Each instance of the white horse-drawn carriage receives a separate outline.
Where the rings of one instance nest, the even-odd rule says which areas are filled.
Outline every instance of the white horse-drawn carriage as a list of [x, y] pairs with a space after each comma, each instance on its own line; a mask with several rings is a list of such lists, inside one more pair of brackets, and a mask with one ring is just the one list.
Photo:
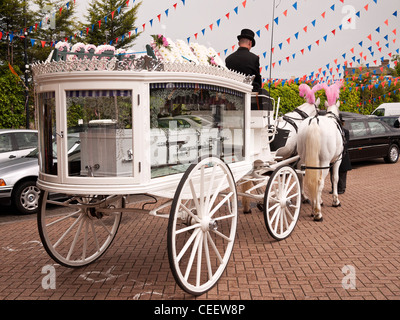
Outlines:
[[[276, 157], [276, 149], [285, 143], [278, 133], [291, 131], [279, 129], [277, 125], [279, 102], [257, 93], [252, 93], [252, 79], [220, 67], [196, 65], [189, 63], [164, 63], [146, 56], [121, 59], [96, 57], [89, 59], [78, 55], [77, 59], [57, 59], [33, 65], [40, 139], [40, 170], [38, 186], [42, 191], [38, 216], [38, 228], [45, 249], [54, 260], [63, 266], [78, 267], [86, 265], [98, 259], [112, 243], [121, 221], [122, 213], [135, 212], [135, 207], [128, 205], [140, 194], [155, 195], [161, 204], [150, 212], [151, 216], [169, 218], [167, 243], [170, 266], [176, 280], [182, 289], [195, 295], [202, 294], [214, 286], [223, 273], [233, 249], [238, 218], [238, 198], [261, 202], [267, 228], [274, 238], [280, 240], [290, 236], [299, 217], [301, 201], [300, 171], [294, 169], [299, 157], [295, 152], [286, 157]], [[303, 107], [315, 114], [315, 104], [306, 102]]]

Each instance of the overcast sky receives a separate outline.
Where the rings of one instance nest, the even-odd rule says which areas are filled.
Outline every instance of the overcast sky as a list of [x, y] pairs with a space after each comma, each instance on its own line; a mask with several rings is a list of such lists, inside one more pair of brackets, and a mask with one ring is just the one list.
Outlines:
[[[272, 78], [282, 78], [299, 77], [325, 71], [331, 78], [343, 72], [342, 66], [346, 60], [355, 66], [361, 63], [375, 66], [374, 60], [379, 66], [382, 58], [388, 59], [390, 53], [396, 53], [400, 45], [400, 0], [276, 0], [272, 61], [274, 68], [270, 63], [273, 4], [272, 0], [142, 0], [136, 26], [141, 32], [145, 23], [144, 31], [133, 48], [140, 52], [151, 39], [150, 35], [161, 33], [172, 39], [190, 40], [214, 48], [223, 59], [237, 48], [237, 36], [242, 28], [249, 28], [256, 32], [256, 45], [251, 51], [260, 56], [263, 78], [268, 79], [272, 70]], [[75, 0], [79, 10], [83, 11], [89, 0]], [[133, 0], [129, 1], [129, 7], [133, 6]], [[398, 17], [392, 14], [398, 9]], [[349, 21], [353, 24], [346, 28]], [[332, 67], [332, 75], [328, 74]], [[335, 69], [340, 65], [339, 72]]]

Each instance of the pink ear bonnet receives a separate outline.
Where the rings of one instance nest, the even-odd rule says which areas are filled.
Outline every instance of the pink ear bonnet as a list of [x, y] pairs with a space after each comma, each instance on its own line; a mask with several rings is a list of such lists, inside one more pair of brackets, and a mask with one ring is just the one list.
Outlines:
[[321, 84], [318, 84], [311, 89], [308, 85], [304, 84], [301, 84], [299, 87], [299, 93], [301, 97], [305, 97], [306, 101], [310, 104], [315, 104], [315, 92], [319, 91], [320, 90], [325, 87]]
[[324, 84], [324, 88], [326, 93], [327, 100], [329, 105], [330, 106], [334, 105], [339, 98], [340, 93], [340, 89], [343, 85], [343, 82], [337, 82], [332, 85], [328, 87], [328, 85]]

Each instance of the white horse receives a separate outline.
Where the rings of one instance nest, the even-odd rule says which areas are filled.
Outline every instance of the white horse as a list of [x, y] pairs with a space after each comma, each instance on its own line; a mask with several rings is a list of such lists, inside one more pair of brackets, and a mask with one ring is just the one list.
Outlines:
[[306, 118], [315, 116], [318, 112], [320, 103], [320, 99], [315, 100], [315, 92], [321, 89], [323, 87], [321, 85], [317, 85], [311, 89], [308, 85], [302, 83], [299, 87], [299, 92], [300, 96], [305, 98], [306, 102], [292, 111], [286, 114], [281, 118], [285, 121], [278, 123], [278, 128], [285, 129], [290, 131], [286, 142], [284, 146], [278, 149], [275, 154], [276, 158], [286, 159], [296, 154], [297, 142], [297, 138], [298, 128], [301, 122]]
[[331, 165], [333, 172], [333, 206], [336, 207], [340, 206], [337, 189], [338, 177], [339, 168], [343, 151], [343, 139], [341, 126], [339, 122], [339, 110], [340, 102], [335, 100], [339, 99], [340, 88], [343, 83], [336, 83], [331, 86], [324, 85], [327, 98], [325, 105], [328, 113], [324, 116], [317, 116], [307, 119], [301, 123], [298, 133], [298, 153], [302, 162], [305, 163], [305, 172], [304, 183], [310, 199], [312, 207], [312, 213], [315, 221], [322, 221], [321, 205], [322, 201], [322, 193], [325, 179], [329, 172]]

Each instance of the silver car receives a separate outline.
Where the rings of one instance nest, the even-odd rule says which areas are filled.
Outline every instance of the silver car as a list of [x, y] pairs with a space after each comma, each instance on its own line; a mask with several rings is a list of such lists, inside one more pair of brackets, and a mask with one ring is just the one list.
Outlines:
[[0, 129], [0, 164], [5, 161], [12, 159], [16, 159], [25, 156], [38, 147], [38, 134], [37, 130], [17, 129]]
[[[37, 213], [38, 209], [40, 190], [36, 185], [39, 172], [38, 155], [38, 149], [36, 148], [26, 156], [22, 158], [6, 161], [0, 164], [0, 201], [10, 203], [22, 214], [30, 214]], [[75, 161], [80, 165], [80, 143], [78, 135], [72, 137], [68, 137], [68, 154], [73, 156]], [[52, 150], [56, 150], [55, 144]], [[52, 155], [56, 158], [56, 154]]]

